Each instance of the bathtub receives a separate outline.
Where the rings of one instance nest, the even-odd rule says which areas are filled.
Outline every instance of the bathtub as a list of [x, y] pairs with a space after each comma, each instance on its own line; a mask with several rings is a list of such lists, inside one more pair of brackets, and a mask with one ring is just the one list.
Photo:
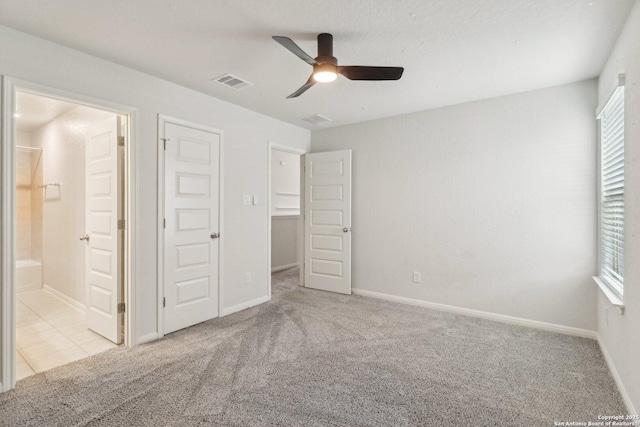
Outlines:
[[16, 260], [16, 292], [40, 289], [42, 288], [42, 264], [36, 260], [25, 259], [25, 260]]

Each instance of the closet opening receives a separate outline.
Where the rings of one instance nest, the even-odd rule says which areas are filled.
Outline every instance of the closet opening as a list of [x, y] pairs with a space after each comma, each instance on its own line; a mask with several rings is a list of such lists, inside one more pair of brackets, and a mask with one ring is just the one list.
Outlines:
[[269, 242], [269, 266], [270, 270], [269, 289], [269, 296], [271, 296], [273, 280], [277, 280], [284, 285], [293, 283], [293, 278], [296, 285], [302, 285], [303, 269], [303, 243], [302, 182], [305, 152], [287, 146], [269, 143]]

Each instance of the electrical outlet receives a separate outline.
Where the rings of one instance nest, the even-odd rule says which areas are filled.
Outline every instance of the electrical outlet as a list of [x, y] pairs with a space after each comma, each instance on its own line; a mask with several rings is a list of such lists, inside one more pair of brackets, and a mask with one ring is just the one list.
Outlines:
[[605, 324], [608, 325], [608, 308], [605, 308], [604, 315]]
[[246, 272], [245, 275], [245, 282], [246, 284], [250, 284], [252, 281], [251, 274], [250, 272]]
[[414, 271], [413, 274], [413, 282], [416, 283], [421, 283], [421, 273], [416, 271]]

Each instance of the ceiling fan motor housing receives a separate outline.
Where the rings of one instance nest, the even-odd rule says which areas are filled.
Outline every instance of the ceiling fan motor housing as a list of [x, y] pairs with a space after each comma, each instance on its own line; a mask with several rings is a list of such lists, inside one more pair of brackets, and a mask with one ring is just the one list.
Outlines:
[[333, 35], [326, 33], [322, 33], [317, 36], [318, 46], [318, 56], [314, 59], [320, 64], [324, 63], [334, 65], [332, 66], [337, 66], [337, 59], [333, 55]]

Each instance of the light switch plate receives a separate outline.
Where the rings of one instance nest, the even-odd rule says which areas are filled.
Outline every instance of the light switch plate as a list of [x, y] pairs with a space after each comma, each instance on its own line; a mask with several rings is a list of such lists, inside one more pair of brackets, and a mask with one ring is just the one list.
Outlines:
[[258, 205], [258, 197], [257, 195], [253, 195], [252, 200], [253, 205]]
[[243, 205], [247, 206], [252, 204], [252, 196], [250, 195], [243, 195]]

